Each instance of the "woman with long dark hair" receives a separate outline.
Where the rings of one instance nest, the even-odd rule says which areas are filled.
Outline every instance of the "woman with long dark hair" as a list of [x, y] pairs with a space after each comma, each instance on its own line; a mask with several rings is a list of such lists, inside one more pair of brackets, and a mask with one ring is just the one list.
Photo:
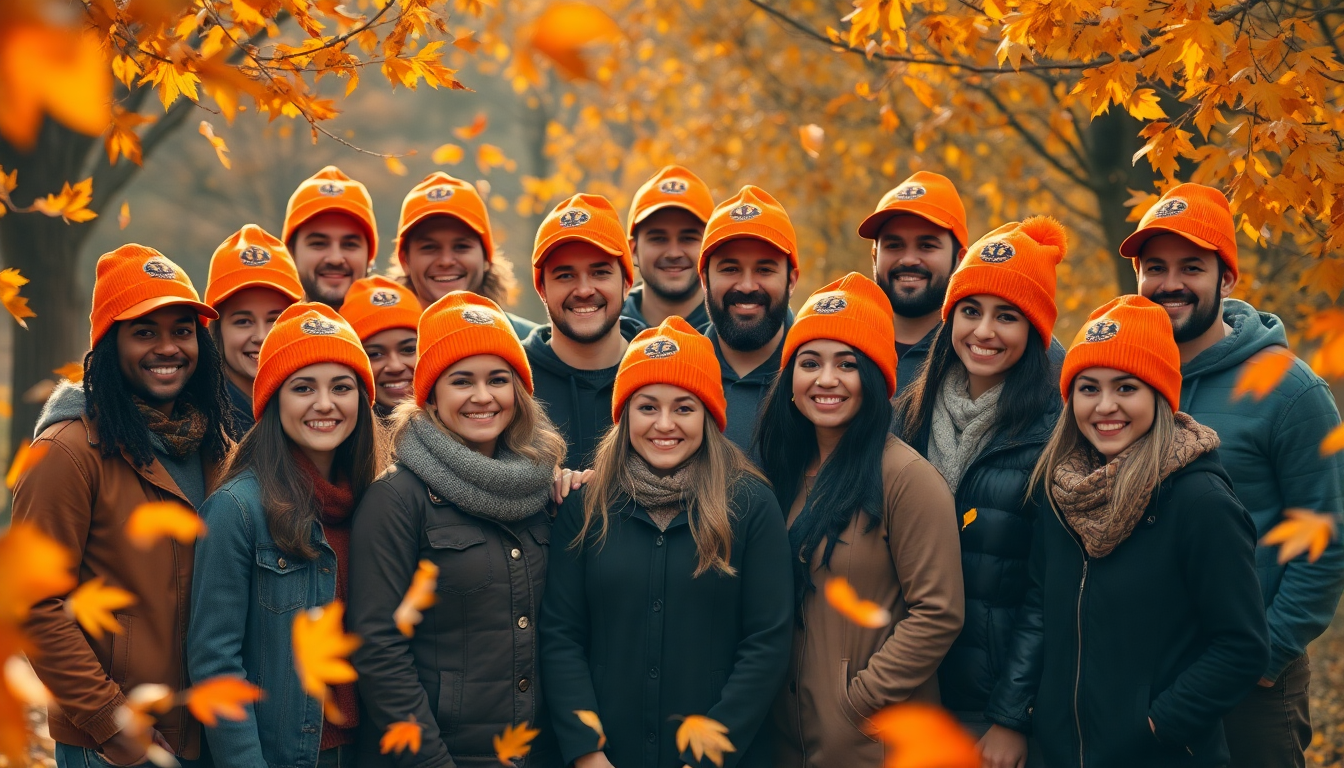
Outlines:
[[196, 682], [224, 675], [244, 678], [264, 689], [264, 698], [249, 706], [246, 720], [223, 720], [206, 732], [213, 753], [227, 765], [352, 767], [358, 708], [354, 684], [335, 685], [329, 706], [305, 694], [294, 665], [291, 633], [296, 613], [346, 599], [352, 512], [382, 464], [379, 429], [371, 408], [373, 376], [358, 337], [335, 311], [319, 303], [296, 303], [283, 311], [262, 346], [253, 391], [255, 425], [232, 452], [223, 482], [200, 511], [210, 533], [198, 541], [187, 649], [189, 675]]
[[974, 244], [951, 278], [942, 309], [944, 321], [916, 378], [896, 398], [894, 431], [938, 468], [953, 494], [955, 519], [961, 522], [961, 563], [967, 595], [964, 627], [938, 670], [941, 701], [979, 738], [985, 768], [1017, 768], [1027, 756], [1027, 740], [1016, 731], [991, 724], [983, 714], [1002, 672], [1018, 610], [1025, 596], [1032, 527], [1043, 506], [1043, 498], [1027, 494], [1028, 479], [1059, 415], [1060, 399], [1052, 374], [1051, 352], [1064, 352], [1054, 341], [1056, 267], [1066, 252], [1064, 227], [1047, 216], [1001, 226]]
[[[896, 370], [892, 309], [883, 291], [867, 277], [852, 273], [809, 296], [784, 342], [781, 375], [768, 395], [756, 438], [764, 470], [787, 517], [798, 612], [786, 682], [776, 701], [773, 720], [778, 739], [774, 765], [831, 768], [875, 768], [884, 762], [883, 746], [868, 734], [868, 718], [886, 706], [910, 700], [938, 702], [936, 671], [962, 624], [963, 592], [956, 524], [947, 485], [931, 465], [889, 431]], [[828, 580], [845, 578], [859, 596], [890, 612], [892, 623], [876, 629], [857, 626], [827, 605], [821, 589]]]
[[[763, 478], [741, 451], [723, 435], [726, 405], [712, 343], [675, 315], [635, 336], [615, 378], [612, 411], [614, 424], [598, 446], [590, 484], [569, 496], [558, 515], [541, 625], [542, 671], [548, 705], [564, 763], [581, 768], [708, 768], [713, 760], [677, 748], [675, 736], [681, 717], [700, 714], [722, 723], [735, 750], [724, 755], [724, 768], [771, 766], [773, 757], [762, 727], [787, 662], [792, 614], [788, 550], [782, 515]], [[604, 728], [606, 743], [581, 715], [594, 712]]]

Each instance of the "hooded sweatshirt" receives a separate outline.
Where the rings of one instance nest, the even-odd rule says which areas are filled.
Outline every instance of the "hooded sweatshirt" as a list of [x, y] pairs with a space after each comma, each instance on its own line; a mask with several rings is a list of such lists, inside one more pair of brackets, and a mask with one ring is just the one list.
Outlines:
[[[630, 290], [622, 309], [622, 316], [635, 320], [643, 327], [651, 327], [652, 325], [642, 313], [642, 301], [645, 285], [641, 283]], [[704, 303], [701, 302], [684, 318], [689, 325], [703, 332], [710, 321]]]
[[[1218, 432], [1222, 442], [1219, 453], [1240, 501], [1249, 510], [1259, 539], [1282, 520], [1284, 509], [1300, 508], [1339, 515], [1344, 507], [1344, 458], [1339, 454], [1322, 457], [1318, 446], [1341, 419], [1328, 385], [1303, 362], [1295, 359], [1278, 386], [1261, 401], [1249, 396], [1233, 400], [1232, 391], [1245, 363], [1255, 354], [1270, 347], [1288, 347], [1283, 322], [1274, 314], [1259, 312], [1243, 301], [1228, 299], [1223, 302], [1223, 320], [1233, 329], [1229, 335], [1182, 366], [1181, 410]], [[1271, 656], [1264, 677], [1274, 680], [1330, 623], [1344, 587], [1344, 544], [1336, 537], [1315, 564], [1300, 556], [1283, 566], [1277, 563], [1278, 546], [1256, 548], [1256, 563], [1270, 630]]]
[[724, 357], [721, 349], [722, 341], [716, 329], [711, 325], [705, 327], [705, 335], [712, 341], [720, 367], [723, 387], [727, 404], [727, 428], [723, 433], [759, 465], [759, 458], [752, 444], [753, 437], [765, 394], [779, 373], [782, 360], [783, 337], [787, 335], [794, 318], [791, 310], [784, 324], [781, 339], [772, 355], [766, 361], [745, 376], [740, 376]]

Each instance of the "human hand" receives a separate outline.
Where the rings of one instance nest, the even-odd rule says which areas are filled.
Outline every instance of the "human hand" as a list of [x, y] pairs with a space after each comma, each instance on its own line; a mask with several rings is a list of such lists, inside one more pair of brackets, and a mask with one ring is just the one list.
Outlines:
[[1263, 678], [1256, 683], [1261, 687], [1269, 688], [1274, 686], [1278, 682], [1274, 679], [1268, 678]]
[[604, 752], [598, 751], [581, 756], [574, 761], [575, 768], [615, 768], [608, 759]]
[[572, 490], [577, 490], [587, 483], [594, 474], [594, 470], [581, 470], [563, 469], [556, 467], [553, 491], [553, 499], [556, 504], [561, 504]]
[[992, 726], [980, 740], [977, 745], [981, 753], [982, 761], [982, 768], [1024, 768], [1027, 752], [1027, 739], [1025, 735], [1011, 729], [996, 724]]
[[172, 752], [168, 744], [162, 735], [155, 729], [151, 728], [148, 733], [149, 739], [145, 740], [131, 735], [124, 730], [118, 732], [100, 746], [99, 752], [104, 761], [115, 766], [140, 766], [148, 761], [147, 746], [152, 743]]

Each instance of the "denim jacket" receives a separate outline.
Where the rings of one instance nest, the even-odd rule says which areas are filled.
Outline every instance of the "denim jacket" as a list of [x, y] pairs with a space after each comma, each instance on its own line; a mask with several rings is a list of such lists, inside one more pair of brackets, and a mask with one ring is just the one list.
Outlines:
[[200, 512], [209, 533], [197, 541], [187, 648], [188, 673], [193, 684], [222, 675], [241, 677], [263, 689], [263, 699], [247, 708], [248, 719], [242, 721], [220, 720], [216, 727], [206, 729], [212, 754], [232, 768], [313, 768], [317, 763], [323, 718], [321, 703], [304, 692], [296, 672], [292, 646], [292, 625], [297, 612], [333, 602], [336, 589], [336, 558], [319, 525], [313, 525], [313, 541], [320, 554], [311, 562], [282, 552], [271, 537], [261, 503], [259, 485], [250, 469], [223, 485], [206, 500]]

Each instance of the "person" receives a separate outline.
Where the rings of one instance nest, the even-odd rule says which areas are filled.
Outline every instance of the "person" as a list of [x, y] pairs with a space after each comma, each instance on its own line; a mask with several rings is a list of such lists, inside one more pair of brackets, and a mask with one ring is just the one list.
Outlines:
[[710, 322], [704, 306], [704, 296], [696, 268], [706, 223], [715, 208], [708, 186], [697, 176], [683, 166], [667, 165], [643, 184], [635, 193], [627, 219], [627, 231], [634, 262], [639, 271], [641, 283], [630, 290], [621, 313], [639, 322], [642, 327], [656, 326], [669, 316], [680, 316], [698, 330]]
[[212, 255], [204, 300], [219, 314], [219, 320], [208, 327], [215, 346], [221, 352], [233, 423], [229, 438], [237, 442], [253, 426], [252, 391], [261, 345], [283, 310], [303, 298], [303, 288], [292, 259], [283, 243], [256, 225], [247, 224], [224, 241]]
[[[676, 315], [638, 334], [623, 357], [612, 403], [614, 426], [601, 441], [590, 483], [567, 497], [557, 516], [548, 587], [543, 601], [540, 631], [543, 682], [563, 761], [578, 768], [709, 768], [714, 760], [677, 747], [678, 718], [704, 715], [722, 724], [734, 749], [723, 756], [723, 768], [771, 766], [769, 736], [762, 727], [787, 661], [793, 615], [788, 545], [780, 509], [758, 470], [723, 434], [726, 406], [709, 341]], [[597, 714], [607, 743], [578, 716], [583, 710]]]
[[335, 308], [340, 306], [354, 281], [365, 276], [377, 254], [377, 226], [370, 195], [365, 185], [350, 178], [336, 167], [329, 165], [300, 184], [288, 201], [281, 236], [294, 259], [305, 293], [305, 301], [319, 301]]
[[706, 227], [698, 268], [705, 287], [706, 303], [711, 321], [706, 334], [714, 346], [727, 401], [728, 424], [724, 434], [743, 450], [752, 450], [752, 438], [764, 395], [779, 370], [781, 344], [792, 320], [789, 303], [799, 275], [796, 235], [786, 210], [761, 188], [749, 185], [715, 208]]
[[285, 310], [262, 346], [255, 386], [254, 415], [256, 424], [231, 453], [223, 481], [201, 510], [209, 534], [198, 540], [186, 656], [191, 679], [198, 682], [224, 676], [247, 680], [265, 691], [260, 701], [243, 706], [245, 719], [223, 718], [205, 732], [213, 753], [232, 766], [312, 766], [338, 768], [355, 765], [355, 735], [360, 708], [353, 682], [334, 684], [327, 704], [306, 694], [290, 652], [295, 619], [304, 612], [348, 601], [352, 512], [382, 466], [380, 429], [371, 410], [375, 380], [357, 334], [334, 310], [322, 303], [298, 303]]
[[[510, 322], [495, 302], [471, 292], [453, 291], [431, 305], [419, 320], [422, 355], [415, 371], [414, 397], [396, 408], [392, 429], [398, 463], [372, 486], [356, 512], [352, 564], [351, 625], [364, 642], [353, 656], [363, 701], [375, 733], [409, 717], [424, 725], [420, 750], [393, 756], [363, 755], [359, 765], [484, 766], [499, 764], [491, 741], [507, 727], [526, 722], [542, 732], [519, 766], [560, 766], [538, 683], [537, 618], [550, 559], [551, 519], [548, 510], [553, 474], [563, 459], [564, 443], [532, 396], [532, 373]], [[393, 609], [410, 588], [423, 561], [437, 567], [436, 599], [414, 631], [403, 633]]]
[[182, 706], [157, 715], [143, 740], [128, 730], [118, 715], [133, 688], [156, 683], [181, 691], [189, 686], [184, 655], [194, 548], [167, 536], [143, 551], [132, 544], [123, 529], [133, 510], [146, 503], [172, 503], [199, 510], [228, 450], [229, 407], [221, 355], [202, 324], [219, 316], [200, 300], [185, 271], [154, 249], [130, 243], [98, 258], [93, 292], [90, 343], [81, 384], [62, 383], [47, 401], [36, 426], [33, 450], [45, 451], [44, 458], [22, 475], [13, 492], [12, 521], [35, 526], [71, 553], [81, 585], [95, 580], [133, 593], [135, 605], [112, 612], [119, 631], [93, 635], [80, 629], [63, 595], [37, 602], [25, 627], [34, 670], [52, 696], [47, 719], [59, 768], [143, 764], [151, 744], [168, 750], [187, 768], [212, 765], [198, 721]]
[[[935, 467], [889, 432], [897, 364], [891, 307], [879, 285], [860, 274], [850, 273], [809, 296], [784, 341], [779, 377], [768, 393], [756, 441], [764, 471], [786, 515], [798, 614], [785, 683], [774, 702], [775, 766], [816, 766], [820, 768], [876, 768], [884, 764], [884, 746], [871, 736], [873, 715], [886, 707], [908, 701], [939, 703], [937, 669], [963, 624], [964, 602], [957, 528], [952, 497]], [[875, 628], [860, 627], [825, 603], [822, 586], [832, 579], [845, 579], [858, 595], [890, 613], [890, 621]]]
[[955, 520], [962, 521], [960, 544], [966, 607], [964, 626], [938, 671], [941, 700], [980, 740], [986, 763], [1014, 768], [1026, 757], [1026, 740], [1018, 732], [988, 723], [982, 713], [1002, 671], [1014, 620], [1026, 592], [1032, 528], [1042, 509], [1042, 497], [1027, 495], [1028, 479], [1058, 417], [1061, 403], [1052, 381], [1048, 348], [1057, 314], [1055, 268], [1065, 255], [1066, 236], [1061, 223], [1044, 216], [1002, 226], [975, 243], [949, 281], [942, 312], [944, 318], [914, 381], [895, 398], [895, 433], [931, 462], [947, 482], [954, 499]]
[[599, 195], [578, 194], [558, 204], [543, 221], [536, 236], [532, 259], [534, 282], [551, 322], [533, 331], [523, 343], [533, 372], [537, 397], [567, 442], [567, 463], [577, 469], [588, 469], [602, 434], [611, 426], [611, 400], [616, 374], [628, 341], [641, 329], [638, 323], [619, 314], [633, 280], [633, 263], [628, 240], [611, 202]]
[[893, 309], [898, 361], [897, 379], [898, 395], [909, 384], [914, 382], [944, 319], [942, 308], [951, 275], [966, 254], [970, 242], [964, 205], [953, 182], [944, 175], [920, 170], [885, 194], [874, 212], [861, 223], [857, 234], [872, 241], [874, 279], [885, 292]]
[[[1136, 232], [1122, 243], [1121, 253], [1134, 259], [1140, 293], [1163, 306], [1171, 319], [1184, 379], [1180, 409], [1218, 432], [1222, 442], [1221, 458], [1261, 537], [1284, 520], [1285, 509], [1300, 508], [1338, 515], [1344, 510], [1344, 463], [1339, 454], [1323, 456], [1319, 444], [1341, 421], [1329, 386], [1300, 359], [1293, 358], [1279, 384], [1264, 398], [1233, 398], [1242, 370], [1258, 353], [1285, 352], [1288, 342], [1282, 320], [1229, 296], [1239, 280], [1236, 228], [1226, 199], [1218, 189], [1190, 183], [1172, 186], [1144, 215]], [[1255, 555], [1271, 638], [1271, 655], [1259, 683], [1224, 719], [1234, 768], [1305, 767], [1305, 751], [1312, 741], [1307, 646], [1329, 626], [1344, 588], [1344, 545], [1335, 537], [1315, 563], [1301, 557], [1280, 565], [1274, 547], [1261, 547]]]
[[413, 375], [417, 360], [417, 327], [422, 308], [412, 291], [394, 280], [380, 275], [355, 281], [340, 308], [340, 313], [356, 332], [370, 361], [375, 383], [374, 413], [383, 421], [389, 419], [395, 407], [412, 395]]
[[[448, 293], [457, 290], [467, 290], [489, 298], [500, 306], [513, 303], [517, 290], [512, 263], [496, 249], [486, 205], [475, 186], [437, 170], [428, 175], [407, 194], [402, 204], [395, 247], [397, 259], [394, 277], [415, 293], [424, 309]], [[506, 312], [519, 338], [525, 338], [538, 324]]]
[[985, 713], [993, 723], [1035, 734], [1046, 765], [1111, 767], [1224, 766], [1229, 759], [1219, 718], [1250, 690], [1268, 659], [1268, 637], [1254, 564], [1254, 528], [1218, 458], [1219, 435], [1170, 405], [1181, 401], [1179, 357], [1164, 309], [1144, 298], [1127, 294], [1094, 311], [1067, 353], [1059, 383], [1066, 405], [1031, 477], [1032, 488], [1042, 488], [1051, 508], [1035, 525], [1028, 595], [1020, 611], [1006, 669]]

